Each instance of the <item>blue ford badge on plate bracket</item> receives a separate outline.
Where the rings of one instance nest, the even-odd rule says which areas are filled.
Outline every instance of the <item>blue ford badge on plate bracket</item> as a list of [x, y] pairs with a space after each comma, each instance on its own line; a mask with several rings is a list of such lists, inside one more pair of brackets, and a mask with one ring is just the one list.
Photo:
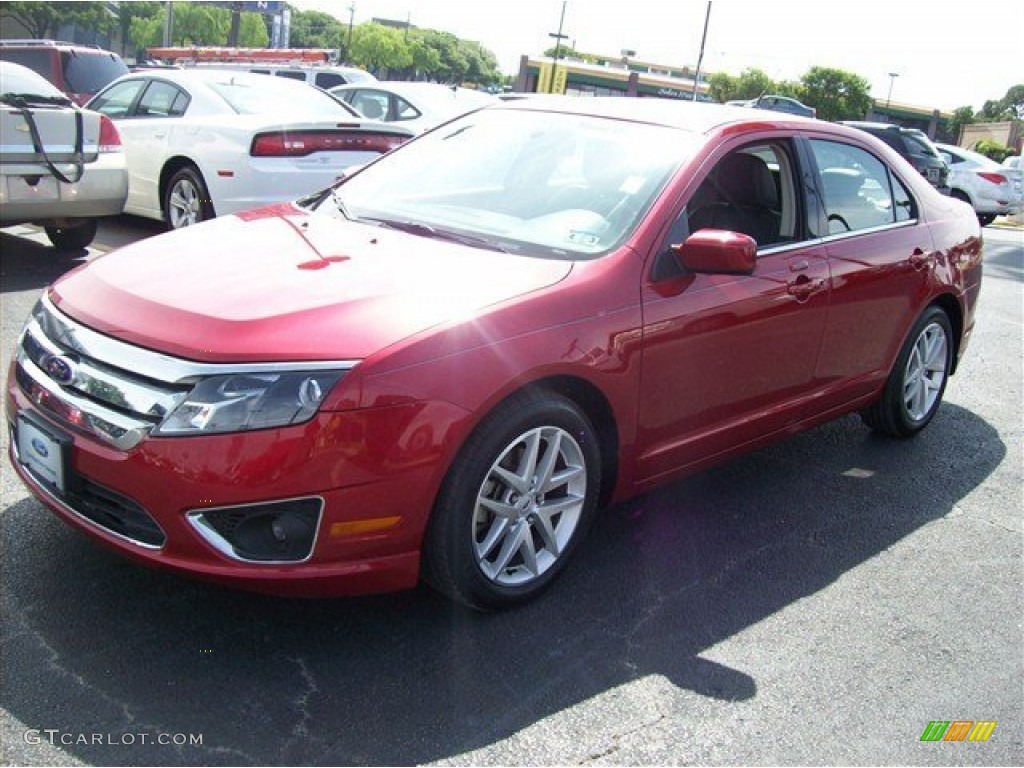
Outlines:
[[74, 361], [67, 357], [61, 356], [47, 355], [41, 362], [41, 367], [53, 380], [62, 385], [70, 385], [74, 383], [77, 377], [77, 365]]
[[31, 440], [31, 447], [37, 454], [43, 458], [49, 457], [49, 450], [46, 444], [42, 439], [36, 437]]

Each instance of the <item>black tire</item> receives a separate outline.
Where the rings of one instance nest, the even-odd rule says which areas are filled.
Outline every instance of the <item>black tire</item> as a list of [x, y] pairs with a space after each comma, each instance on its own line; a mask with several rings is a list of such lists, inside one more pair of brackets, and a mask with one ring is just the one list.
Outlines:
[[978, 214], [977, 217], [981, 226], [987, 226], [994, 222], [996, 215], [994, 214]]
[[928, 425], [939, 407], [951, 369], [954, 341], [950, 322], [945, 312], [937, 306], [930, 306], [925, 310], [912, 327], [888, 377], [880, 399], [861, 412], [862, 419], [873, 430], [891, 436], [901, 438], [911, 437]]
[[214, 217], [215, 213], [208, 190], [202, 175], [196, 167], [189, 165], [183, 167], [173, 174], [166, 186], [163, 195], [163, 209], [165, 221], [169, 229], [178, 229], [205, 221]]
[[[487, 610], [505, 608], [534, 598], [562, 572], [589, 526], [598, 502], [601, 478], [600, 450], [594, 428], [574, 403], [558, 395], [543, 391], [522, 393], [504, 402], [482, 421], [467, 440], [452, 465], [439, 494], [424, 540], [423, 578], [439, 592], [474, 609]], [[544, 475], [556, 481], [543, 483]]]
[[83, 219], [68, 227], [58, 226], [49, 226], [44, 228], [49, 239], [56, 249], [63, 252], [79, 251], [87, 248], [94, 239], [98, 228], [98, 221], [94, 219]]

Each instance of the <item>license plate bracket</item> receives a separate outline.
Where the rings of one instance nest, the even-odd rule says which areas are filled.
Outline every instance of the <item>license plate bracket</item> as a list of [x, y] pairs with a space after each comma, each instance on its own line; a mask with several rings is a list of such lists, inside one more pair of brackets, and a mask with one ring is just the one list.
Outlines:
[[15, 437], [19, 462], [33, 478], [52, 493], [59, 497], [64, 497], [70, 477], [72, 442], [71, 436], [46, 426], [24, 414], [18, 415]]

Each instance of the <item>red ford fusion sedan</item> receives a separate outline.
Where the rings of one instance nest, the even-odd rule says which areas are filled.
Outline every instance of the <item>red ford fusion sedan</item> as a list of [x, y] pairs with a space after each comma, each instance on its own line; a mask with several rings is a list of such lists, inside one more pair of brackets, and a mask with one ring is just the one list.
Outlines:
[[339, 595], [408, 588], [422, 579], [453, 599], [484, 610], [505, 607], [535, 597], [565, 568], [599, 508], [694, 470], [850, 412], [860, 412], [867, 427], [900, 438], [911, 437], [930, 422], [971, 336], [981, 279], [982, 241], [977, 219], [967, 205], [939, 194], [906, 161], [868, 133], [825, 122], [721, 106], [650, 99], [553, 99], [506, 102], [460, 118], [400, 147], [316, 196], [215, 220], [134, 244], [68, 273], [47, 289], [24, 327], [7, 382], [11, 462], [33, 493], [66, 522], [136, 561], [236, 586], [290, 595]]

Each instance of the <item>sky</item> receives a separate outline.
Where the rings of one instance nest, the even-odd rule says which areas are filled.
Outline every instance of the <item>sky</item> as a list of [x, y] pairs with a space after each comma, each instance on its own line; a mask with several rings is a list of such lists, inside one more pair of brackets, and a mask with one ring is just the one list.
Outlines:
[[[833, 67], [858, 74], [867, 80], [873, 97], [894, 102], [951, 111], [964, 105], [979, 110], [985, 101], [1001, 99], [1011, 86], [1024, 83], [1024, 3], [1019, 0], [987, 0], [971, 3], [940, 3], [924, 0], [712, 0], [702, 71], [737, 75], [747, 68], [759, 68], [775, 80], [797, 80], [812, 66]], [[516, 73], [522, 53], [536, 57], [554, 44], [564, 0], [289, 0], [301, 10], [323, 10], [348, 25], [351, 5], [355, 25], [378, 18], [410, 21], [413, 26], [448, 31], [464, 39], [477, 41], [494, 53], [504, 74]], [[696, 66], [708, 4], [707, 0], [566, 0], [562, 30], [577, 51], [615, 56], [625, 49], [636, 50], [636, 60], [680, 66]]]

